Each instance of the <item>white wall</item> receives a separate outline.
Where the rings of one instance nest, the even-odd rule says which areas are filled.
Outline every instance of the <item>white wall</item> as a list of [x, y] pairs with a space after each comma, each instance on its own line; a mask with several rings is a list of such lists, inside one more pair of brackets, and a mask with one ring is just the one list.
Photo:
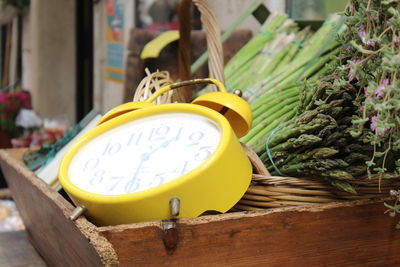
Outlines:
[[[254, 3], [254, 0], [211, 0], [212, 4], [222, 30], [225, 30], [230, 27], [235, 20], [251, 5]], [[263, 2], [267, 7], [270, 11], [285, 12], [285, 0], [263, 0]], [[237, 28], [240, 29], [250, 29], [254, 32], [258, 31], [260, 26], [259, 22], [251, 15]]]
[[54, 0], [50, 1], [32, 0], [30, 6], [30, 16], [31, 30], [30, 34], [31, 48], [31, 87], [33, 106], [40, 116], [48, 118], [55, 118], [61, 116], [65, 116], [71, 124], [75, 122], [76, 104], [76, 55], [75, 12], [75, 0]]
[[104, 78], [105, 54], [105, 40], [104, 33], [105, 9], [105, 1], [100, 1], [93, 5], [93, 42], [94, 49], [93, 58], [94, 56], [93, 69], [93, 105], [98, 111], [103, 112], [103, 93], [105, 80]]
[[27, 11], [23, 18], [23, 22], [22, 43], [22, 88], [31, 91], [32, 87], [32, 61], [31, 54], [32, 56], [31, 45], [31, 34], [30, 13], [28, 12]]
[[[106, 112], [114, 107], [123, 103], [124, 91], [123, 82], [117, 82], [107, 79], [105, 71], [107, 58], [106, 51], [105, 25], [106, 19], [106, 1], [100, 1], [94, 5], [94, 104], [93, 102], [94, 107], [104, 114]], [[129, 32], [134, 26], [135, 17], [134, 16], [134, 1], [130, 0], [124, 0], [123, 2], [125, 11], [124, 18], [124, 38], [125, 48], [124, 55], [128, 54], [126, 49], [129, 39]]]

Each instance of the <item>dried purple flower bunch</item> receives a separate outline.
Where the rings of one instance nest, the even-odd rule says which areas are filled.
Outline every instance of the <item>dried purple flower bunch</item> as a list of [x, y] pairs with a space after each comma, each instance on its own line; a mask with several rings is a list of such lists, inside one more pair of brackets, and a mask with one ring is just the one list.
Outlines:
[[399, 77], [400, 63], [400, 2], [392, 0], [351, 0], [345, 12], [344, 23], [346, 28], [338, 37], [342, 46], [334, 64], [330, 64], [330, 71], [328, 75], [316, 81], [308, 81], [303, 93], [297, 116], [286, 124], [280, 125], [268, 139], [266, 155], [260, 156], [273, 174], [303, 177], [320, 177], [349, 192], [356, 192], [347, 181], [353, 179], [377, 174], [382, 178], [400, 174], [400, 85]]
[[[390, 196], [394, 198], [394, 202], [393, 205], [389, 204], [385, 202], [384, 204], [387, 209], [387, 210], [384, 212], [389, 214], [389, 216], [394, 217], [398, 214], [400, 214], [400, 190], [395, 190], [393, 189], [389, 191], [390, 195]], [[400, 229], [400, 223], [399, 221], [396, 225], [396, 229]]]
[[347, 14], [349, 24], [348, 29], [343, 36], [343, 42], [348, 43], [349, 47], [343, 55], [354, 62], [348, 71], [356, 78], [352, 82], [359, 90], [360, 95], [355, 103], [360, 107], [354, 115], [353, 122], [354, 126], [351, 132], [353, 137], [374, 148], [371, 159], [366, 162], [368, 174], [375, 173], [382, 174], [388, 172], [400, 174], [400, 160], [396, 159], [400, 149], [400, 71], [400, 1], [376, 1], [364, 1], [352, 1]]

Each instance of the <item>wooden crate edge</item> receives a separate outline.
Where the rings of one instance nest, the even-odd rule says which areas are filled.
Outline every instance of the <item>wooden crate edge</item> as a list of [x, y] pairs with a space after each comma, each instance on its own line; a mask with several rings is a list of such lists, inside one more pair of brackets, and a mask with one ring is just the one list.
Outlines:
[[[50, 260], [51, 264], [62, 265], [65, 263], [55, 261], [51, 258], [46, 258], [47, 252], [43, 250], [46, 244], [37, 244], [42, 241], [35, 232], [41, 228], [40, 224], [35, 224], [33, 220], [42, 220], [44, 224], [45, 222], [52, 223], [52, 220], [57, 220], [70, 230], [80, 242], [87, 242], [84, 245], [89, 252], [87, 256], [93, 260], [92, 265], [95, 266], [99, 265], [112, 266], [118, 265], [118, 259], [111, 243], [102, 235], [98, 232], [97, 227], [82, 217], [73, 222], [68, 219], [69, 215], [73, 209], [73, 206], [59, 194], [35, 176], [34, 173], [27, 169], [19, 159], [24, 150], [22, 149], [0, 149], [0, 164], [3, 171], [13, 197], [20, 211], [21, 216], [26, 224], [29, 236], [32, 242], [46, 261]], [[43, 201], [40, 205], [46, 204], [53, 208], [53, 212], [57, 215], [55, 219], [50, 218], [46, 218], [47, 213], [38, 209], [34, 213], [28, 206], [34, 204], [28, 202], [39, 199]], [[20, 194], [23, 192], [31, 197], [25, 198]], [[53, 240], [45, 240], [50, 244]], [[62, 233], [62, 228], [58, 230]], [[56, 239], [56, 236], [51, 237]]]

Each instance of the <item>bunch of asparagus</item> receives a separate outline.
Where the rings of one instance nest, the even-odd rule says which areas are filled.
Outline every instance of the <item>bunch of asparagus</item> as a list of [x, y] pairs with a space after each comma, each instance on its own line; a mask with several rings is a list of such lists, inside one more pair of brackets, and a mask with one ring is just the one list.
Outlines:
[[[400, 90], [399, 86], [400, 48], [400, 4], [396, 1], [360, 0], [352, 1], [346, 12], [346, 29], [339, 38], [343, 45], [335, 61], [326, 68], [329, 75], [317, 80], [310, 80], [302, 89], [301, 101], [297, 108], [296, 116], [286, 122], [275, 122], [273, 129], [266, 131], [250, 142], [251, 147], [257, 152], [272, 174], [302, 177], [320, 177], [349, 192], [355, 192], [347, 181], [375, 172], [382, 173], [391, 172], [400, 173], [399, 153], [400, 149]], [[282, 111], [283, 105], [278, 104], [278, 110]], [[284, 100], [290, 102], [290, 97], [286, 96]]]
[[276, 93], [275, 88], [279, 86], [282, 90], [288, 87], [292, 88], [291, 84], [305, 78], [324, 74], [324, 70], [323, 66], [331, 59], [330, 55], [337, 53], [338, 43], [332, 38], [326, 38], [336, 27], [336, 23], [339, 19], [339, 15], [332, 15], [322, 27], [318, 31], [313, 34], [309, 28], [299, 29], [293, 21], [287, 18], [287, 15], [279, 13], [272, 13], [263, 25], [257, 35], [253, 38], [229, 61], [225, 67], [225, 71], [226, 83], [228, 88], [241, 89], [249, 102], [253, 102], [255, 99], [270, 93]]
[[243, 89], [244, 96], [251, 104], [253, 112], [253, 127], [250, 132], [240, 140], [257, 152], [261, 152], [265, 145], [265, 137], [276, 127], [281, 123], [289, 120], [296, 115], [296, 107], [299, 103], [304, 79], [314, 77], [320, 77], [327, 72], [326, 64], [332, 60], [332, 56], [338, 53], [339, 44], [334, 37], [341, 28], [339, 15], [333, 15], [313, 34], [308, 27], [300, 31], [293, 21], [283, 14], [276, 13], [271, 15], [263, 26], [259, 34], [254, 37], [247, 45], [243, 47], [227, 65], [225, 69], [227, 87]]
[[264, 138], [264, 147], [257, 151], [263, 161], [271, 172], [278, 175], [309, 177], [320, 177], [349, 192], [354, 192], [353, 188], [345, 181], [364, 174], [367, 169], [365, 162], [372, 152], [371, 146], [364, 146], [362, 142], [351, 137], [350, 132], [352, 128], [352, 116], [358, 108], [353, 102], [360, 97], [357, 88], [350, 84], [342, 84], [339, 91], [336, 82], [338, 77], [334, 74], [325, 77], [311, 85], [314, 89], [306, 94], [298, 108], [298, 114], [288, 122], [280, 124]]

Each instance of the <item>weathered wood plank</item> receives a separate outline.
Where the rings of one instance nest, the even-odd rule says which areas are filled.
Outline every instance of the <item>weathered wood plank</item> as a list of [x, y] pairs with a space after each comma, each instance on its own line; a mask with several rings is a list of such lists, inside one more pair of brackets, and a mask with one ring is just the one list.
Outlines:
[[24, 166], [19, 159], [23, 150], [0, 150], [0, 164], [12, 194], [25, 225], [30, 239], [32, 243], [42, 256], [48, 265], [53, 266], [101, 266], [104, 264], [112, 265], [117, 263], [116, 257], [111, 245], [102, 237], [98, 233], [95, 226], [90, 223], [85, 219], [81, 218], [74, 222], [67, 218], [74, 207], [60, 195], [39, 179], [30, 171]]
[[191, 220], [182, 220], [177, 223], [177, 228], [179, 235], [179, 240], [175, 250], [171, 253], [166, 250], [162, 241], [163, 231], [160, 223], [146, 223], [133, 226], [101, 227], [101, 231], [113, 245], [119, 257], [121, 266], [400, 266], [400, 259], [398, 253], [400, 246], [400, 231], [395, 230], [396, 221], [383, 213], [384, 209], [382, 201], [368, 201], [362, 201], [316, 205], [304, 207], [274, 209], [267, 211], [248, 212], [227, 214], [216, 216], [208, 216]]

